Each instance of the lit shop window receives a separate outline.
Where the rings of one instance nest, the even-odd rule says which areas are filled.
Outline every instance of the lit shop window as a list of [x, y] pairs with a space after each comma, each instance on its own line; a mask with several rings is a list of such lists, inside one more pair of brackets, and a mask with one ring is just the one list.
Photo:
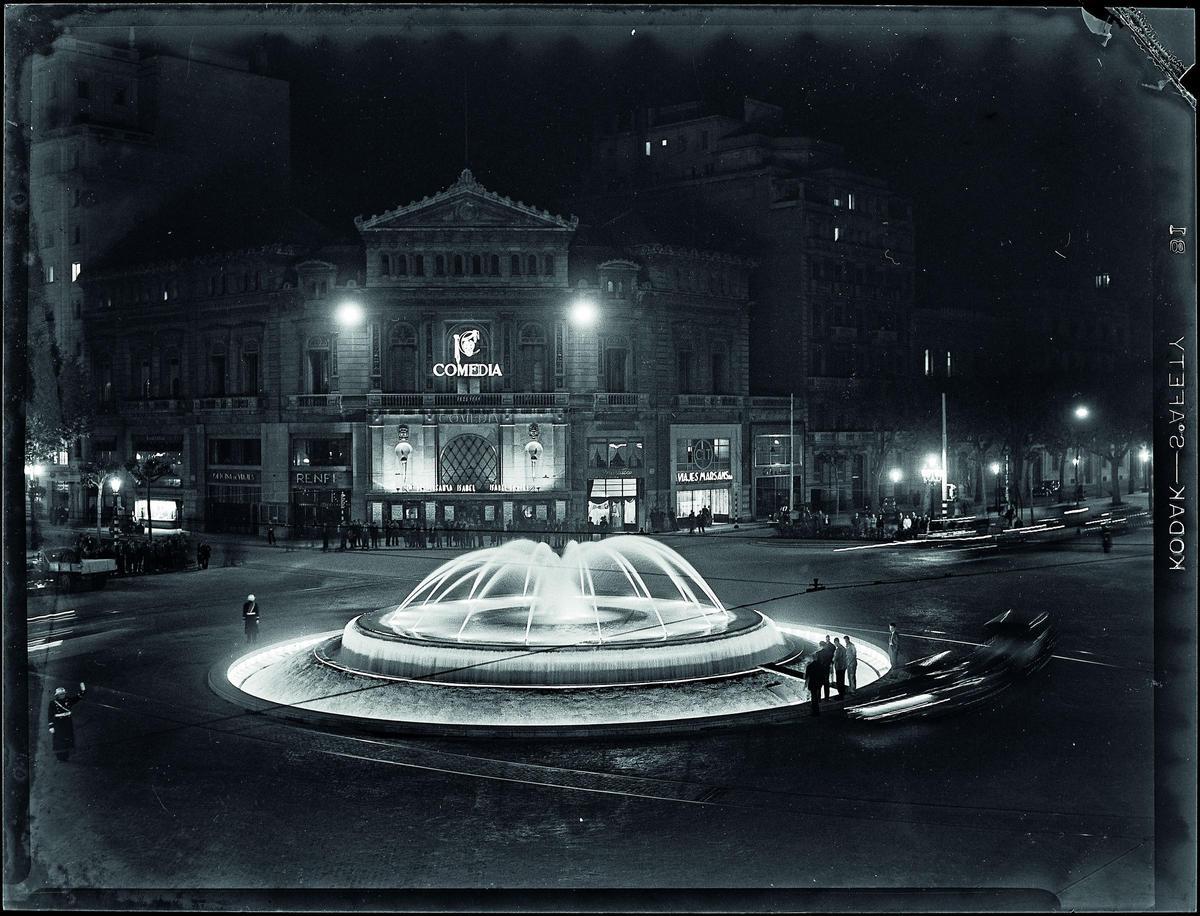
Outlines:
[[1097, 289], [1110, 286], [1111, 278], [1108, 273], [1095, 275], [1095, 285]]

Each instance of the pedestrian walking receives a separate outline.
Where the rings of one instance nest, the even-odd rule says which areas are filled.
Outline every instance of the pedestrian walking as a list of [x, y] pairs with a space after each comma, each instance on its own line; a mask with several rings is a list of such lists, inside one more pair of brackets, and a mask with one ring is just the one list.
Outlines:
[[48, 727], [53, 739], [53, 749], [57, 759], [64, 762], [68, 760], [70, 752], [75, 745], [72, 707], [82, 700], [86, 691], [86, 685], [81, 680], [78, 694], [69, 694], [65, 687], [57, 687], [49, 704]]
[[267, 527], [267, 541], [268, 545], [272, 546], [276, 545], [275, 524], [273, 520]]
[[902, 649], [901, 637], [894, 623], [889, 625], [888, 653], [889, 652], [890, 665], [894, 668], [899, 667]]
[[819, 703], [822, 683], [827, 685], [827, 675], [822, 668], [818, 657], [814, 655], [809, 661], [805, 671], [805, 680], [810, 696], [810, 707], [812, 715], [819, 716]]
[[197, 560], [198, 566], [202, 569], [208, 569], [211, 553], [211, 547], [206, 541], [202, 541], [197, 548]]
[[840, 697], [844, 697], [846, 693], [847, 651], [838, 638], [834, 638], [834, 644], [835, 648], [833, 660], [835, 675], [835, 685]]
[[249, 644], [257, 643], [260, 618], [260, 611], [254, 594], [249, 594], [243, 606], [243, 615], [246, 640]]
[[852, 643], [851, 639], [848, 635], [843, 637], [844, 641], [848, 686], [849, 692], [854, 693], [857, 688], [857, 647]]

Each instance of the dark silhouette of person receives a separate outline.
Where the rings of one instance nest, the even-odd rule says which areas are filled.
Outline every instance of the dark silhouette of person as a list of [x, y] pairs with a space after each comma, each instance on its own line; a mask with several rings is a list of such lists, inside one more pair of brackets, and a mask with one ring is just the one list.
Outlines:
[[828, 678], [827, 672], [822, 667], [818, 658], [814, 655], [810, 660], [805, 670], [805, 680], [810, 696], [810, 709], [814, 716], [819, 715], [819, 705], [820, 695], [822, 684], [827, 686]]

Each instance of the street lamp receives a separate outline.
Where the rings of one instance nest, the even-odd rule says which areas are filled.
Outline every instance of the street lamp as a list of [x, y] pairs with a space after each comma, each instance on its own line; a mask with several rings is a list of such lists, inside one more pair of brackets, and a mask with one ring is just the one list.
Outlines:
[[1150, 482], [1150, 469], [1151, 451], [1144, 445], [1140, 450], [1138, 456], [1142, 465], [1143, 473], [1143, 483], [1145, 491], [1149, 493], [1151, 489]]
[[921, 472], [923, 481], [930, 487], [930, 517], [935, 516], [934, 494], [933, 485], [944, 479], [944, 468], [940, 467], [938, 456], [931, 454], [925, 458], [925, 462]]
[[361, 326], [365, 320], [365, 311], [361, 303], [353, 299], [347, 299], [340, 303], [336, 311], [335, 316], [337, 323], [342, 326], [348, 328]]
[[571, 324], [579, 328], [589, 328], [596, 324], [599, 316], [597, 307], [591, 299], [580, 297], [573, 302], [570, 308], [569, 317]]
[[1083, 405], [1079, 405], [1074, 409], [1074, 414], [1077, 419], [1083, 420], [1088, 418], [1090, 414], [1089, 408]]

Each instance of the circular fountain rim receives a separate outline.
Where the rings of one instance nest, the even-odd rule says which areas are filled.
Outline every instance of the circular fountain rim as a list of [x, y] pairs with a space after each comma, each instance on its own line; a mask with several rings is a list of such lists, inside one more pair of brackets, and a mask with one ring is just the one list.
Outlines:
[[720, 609], [713, 612], [732, 618], [727, 625], [716, 631], [689, 633], [672, 636], [637, 639], [613, 639], [596, 642], [582, 641], [567, 643], [525, 642], [508, 642], [448, 639], [436, 636], [415, 635], [376, 628], [366, 624], [377, 622], [382, 615], [396, 611], [398, 606], [389, 606], [361, 614], [348, 622], [347, 626], [355, 626], [370, 637], [413, 644], [456, 648], [504, 649], [535, 648], [539, 650], [618, 649], [630, 649], [700, 642], [724, 638], [768, 624], [776, 625], [772, 619], [758, 610], [750, 608]]

